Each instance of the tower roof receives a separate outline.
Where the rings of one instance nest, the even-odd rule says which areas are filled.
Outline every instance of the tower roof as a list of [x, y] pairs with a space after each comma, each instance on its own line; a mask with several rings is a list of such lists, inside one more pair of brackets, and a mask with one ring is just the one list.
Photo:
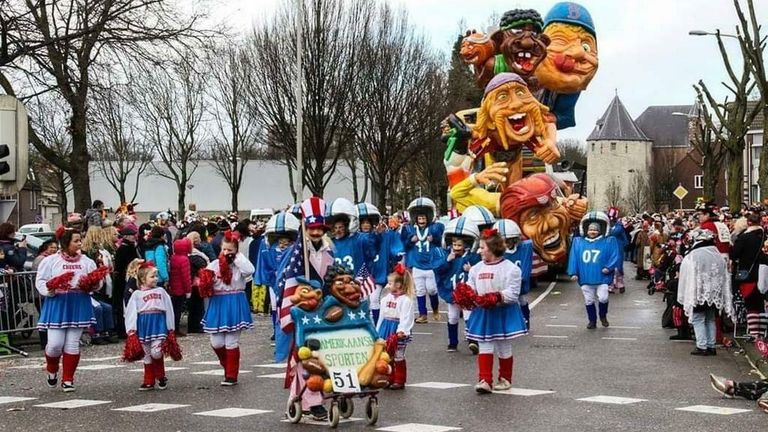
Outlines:
[[598, 140], [639, 141], [651, 141], [634, 122], [618, 96], [617, 94], [611, 102], [602, 117], [597, 121], [594, 129], [587, 139], [587, 141]]
[[635, 124], [653, 141], [654, 148], [659, 147], [689, 147], [689, 118], [698, 116], [698, 104], [693, 105], [682, 105], [650, 106], [635, 120]]

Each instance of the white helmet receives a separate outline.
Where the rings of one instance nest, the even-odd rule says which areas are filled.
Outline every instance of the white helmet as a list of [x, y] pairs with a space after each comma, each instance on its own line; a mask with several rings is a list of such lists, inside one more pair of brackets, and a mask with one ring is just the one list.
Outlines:
[[326, 221], [329, 226], [333, 226], [336, 221], [343, 220], [347, 220], [348, 231], [351, 233], [356, 232], [358, 227], [357, 218], [357, 210], [354, 204], [345, 198], [337, 198], [331, 203], [329, 215], [326, 217]]
[[430, 199], [425, 197], [421, 197], [413, 200], [408, 207], [409, 218], [412, 223], [416, 223], [416, 216], [420, 214], [426, 215], [428, 223], [435, 221], [436, 214], [437, 212], [435, 203]]
[[381, 219], [381, 215], [377, 207], [369, 203], [365, 202], [363, 203], [358, 203], [356, 206], [357, 212], [357, 216], [358, 220], [369, 219], [373, 225], [377, 225]]
[[301, 203], [295, 203], [288, 208], [287, 213], [291, 214], [292, 215], [298, 219], [301, 219], [302, 217]]
[[477, 205], [467, 206], [462, 215], [468, 219], [474, 222], [481, 230], [489, 227], [493, 225], [495, 221], [495, 218], [491, 212], [487, 208]]
[[472, 239], [472, 249], [476, 245], [480, 235], [479, 229], [475, 223], [463, 216], [448, 221], [445, 225], [443, 237], [444, 244], [447, 248], [455, 237], [461, 237], [468, 240]]
[[515, 221], [508, 219], [498, 219], [492, 227], [498, 231], [502, 238], [507, 239], [521, 238], [522, 234], [519, 225]]
[[581, 220], [579, 226], [580, 234], [582, 237], [586, 236], [587, 231], [590, 224], [595, 223], [599, 225], [599, 231], [601, 235], [608, 236], [610, 228], [610, 220], [607, 214], [603, 212], [599, 211], [591, 211], [584, 215]]
[[267, 244], [271, 244], [275, 242], [278, 237], [287, 236], [295, 240], [298, 234], [300, 227], [300, 221], [293, 214], [283, 211], [272, 216], [267, 223], [265, 230]]

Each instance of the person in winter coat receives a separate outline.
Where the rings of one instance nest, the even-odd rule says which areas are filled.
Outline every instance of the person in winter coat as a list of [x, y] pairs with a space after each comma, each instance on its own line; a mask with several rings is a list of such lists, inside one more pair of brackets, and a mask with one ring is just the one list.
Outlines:
[[201, 322], [204, 312], [204, 301], [200, 295], [198, 274], [200, 269], [206, 268], [210, 262], [208, 257], [198, 246], [202, 243], [201, 238], [198, 232], [193, 231], [186, 235], [192, 244], [192, 248], [189, 257], [192, 285], [192, 293], [187, 305], [188, 311], [188, 333], [203, 333]]
[[124, 318], [124, 298], [126, 289], [127, 273], [128, 266], [133, 260], [141, 258], [137, 248], [136, 241], [137, 229], [129, 224], [119, 232], [122, 238], [121, 244], [117, 249], [115, 253], [114, 264], [113, 291], [112, 303], [115, 314], [117, 318], [116, 323], [116, 329], [118, 336], [123, 338], [127, 336], [125, 331]]
[[100, 200], [95, 200], [93, 203], [91, 208], [87, 209], [84, 217], [85, 221], [85, 228], [86, 230], [91, 227], [97, 227], [101, 228], [103, 223], [104, 215], [104, 203]]
[[16, 227], [11, 223], [7, 222], [0, 225], [0, 269], [18, 271], [23, 271], [23, 267], [27, 256], [27, 245], [26, 240], [16, 243], [15, 239]]
[[171, 256], [169, 268], [170, 272], [170, 277], [168, 287], [168, 291], [171, 297], [174, 312], [176, 333], [179, 337], [186, 335], [181, 332], [179, 326], [181, 315], [186, 299], [191, 298], [192, 286], [192, 279], [189, 256], [192, 250], [192, 243], [188, 238], [185, 238], [174, 241], [173, 255]]
[[195, 250], [196, 249], [205, 254], [209, 261], [217, 259], [217, 256], [212, 246], [208, 241], [207, 232], [207, 228], [202, 222], [196, 222], [191, 224], [188, 230], [188, 234], [194, 232], [196, 232], [198, 235], [199, 242], [195, 242], [193, 246]]
[[165, 242], [165, 231], [161, 226], [156, 226], [151, 229], [149, 239], [144, 243], [142, 252], [145, 260], [153, 262], [158, 270], [158, 286], [166, 286], [169, 279], [167, 246]]
[[758, 271], [765, 258], [761, 249], [766, 238], [764, 230], [760, 225], [761, 221], [759, 213], [750, 213], [746, 214], [747, 229], [737, 237], [730, 252], [730, 258], [733, 262], [732, 266], [736, 284], [734, 288], [739, 290], [744, 300], [747, 313], [747, 323], [748, 333], [755, 336], [764, 334], [768, 319], [765, 314], [765, 307], [762, 294], [757, 289]]

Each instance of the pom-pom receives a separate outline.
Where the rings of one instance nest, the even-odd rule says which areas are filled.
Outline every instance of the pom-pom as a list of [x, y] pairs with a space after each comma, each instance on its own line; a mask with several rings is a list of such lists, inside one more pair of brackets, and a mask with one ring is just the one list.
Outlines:
[[456, 304], [463, 309], [468, 310], [472, 310], [476, 305], [475, 301], [476, 295], [475, 291], [465, 283], [460, 283], [456, 285], [452, 295], [455, 304]]
[[91, 272], [81, 277], [78, 282], [78, 288], [86, 292], [90, 292], [95, 291], [99, 288], [100, 284], [106, 277], [110, 272], [110, 268], [107, 266], [102, 266]]
[[755, 347], [757, 350], [763, 357], [764, 358], [768, 359], [768, 344], [765, 339], [759, 338], [755, 343]]
[[395, 354], [397, 350], [398, 340], [397, 334], [393, 333], [388, 338], [387, 337], [385, 350], [391, 358], [394, 358]]
[[162, 344], [162, 349], [163, 353], [171, 357], [172, 360], [177, 361], [182, 360], [182, 350], [178, 343], [175, 333], [175, 331], [171, 330]]
[[223, 283], [227, 285], [231, 284], [232, 276], [232, 271], [230, 265], [230, 263], [225, 255], [220, 255], [218, 260], [219, 264], [219, 271], [220, 277]]
[[497, 306], [501, 301], [501, 294], [497, 292], [492, 293], [488, 293], [483, 295], [477, 296], [476, 301], [477, 305], [484, 308], [491, 308]]
[[213, 294], [213, 289], [215, 277], [215, 273], [211, 270], [207, 269], [200, 269], [198, 272], [199, 283], [198, 287], [199, 293], [201, 298], [210, 298]]
[[63, 291], [69, 290], [71, 287], [71, 282], [74, 276], [74, 272], [68, 271], [47, 281], [46, 286], [50, 294], [56, 291], [56, 290]]
[[239, 232], [228, 230], [224, 232], [224, 238], [227, 242], [232, 243], [238, 243], [240, 239], [240, 236]]
[[131, 362], [140, 360], [144, 358], [144, 353], [143, 348], [136, 333], [132, 331], [128, 336], [125, 343], [123, 354], [123, 360], [127, 362]]

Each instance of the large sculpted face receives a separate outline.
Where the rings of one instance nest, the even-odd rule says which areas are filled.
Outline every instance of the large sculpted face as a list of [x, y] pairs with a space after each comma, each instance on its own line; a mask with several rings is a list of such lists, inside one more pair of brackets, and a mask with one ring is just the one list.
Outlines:
[[470, 32], [462, 41], [460, 49], [460, 56], [465, 63], [478, 67], [482, 66], [488, 59], [494, 55], [495, 51], [495, 46], [492, 40], [482, 33]]
[[520, 27], [503, 31], [503, 41], [500, 46], [500, 50], [513, 72], [526, 77], [532, 75], [541, 62], [547, 57], [547, 45], [549, 42], [548, 36], [539, 34], [536, 27], [530, 24]]
[[544, 261], [551, 262], [561, 262], [567, 255], [568, 238], [570, 223], [568, 212], [558, 201], [554, 200], [550, 204], [532, 207], [523, 211], [520, 218], [519, 224], [523, 232], [532, 242], [535, 250]]
[[514, 81], [503, 84], [490, 92], [483, 99], [478, 116], [477, 127], [483, 132], [490, 130], [496, 130], [505, 151], [520, 144], [529, 141], [532, 137], [544, 134], [546, 129], [541, 110], [547, 110], [535, 98], [524, 84]]
[[563, 23], [552, 23], [545, 28], [543, 33], [548, 36], [550, 43], [547, 48], [547, 57], [537, 68], [535, 75], [542, 87], [549, 90], [567, 94], [585, 90], [598, 69], [598, 55], [596, 38], [582, 27], [575, 25]]
[[330, 293], [341, 303], [353, 308], [357, 308], [360, 304], [361, 298], [361, 290], [359, 284], [351, 275], [343, 274], [335, 277], [332, 282], [330, 288]]

